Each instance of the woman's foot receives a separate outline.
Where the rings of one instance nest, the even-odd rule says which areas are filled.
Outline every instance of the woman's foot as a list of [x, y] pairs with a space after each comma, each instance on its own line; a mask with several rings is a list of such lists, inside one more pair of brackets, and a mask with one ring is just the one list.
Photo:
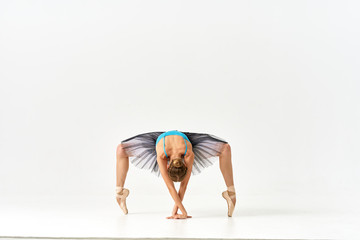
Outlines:
[[227, 190], [227, 191], [222, 192], [222, 194], [223, 198], [227, 201], [228, 207], [228, 216], [231, 217], [232, 217], [233, 212], [235, 207], [236, 201], [236, 196], [235, 192], [232, 192]]
[[128, 210], [126, 204], [126, 198], [127, 198], [129, 194], [129, 190], [125, 188], [122, 188], [121, 191], [116, 193], [116, 199], [121, 209], [123, 210], [124, 214], [128, 214]]

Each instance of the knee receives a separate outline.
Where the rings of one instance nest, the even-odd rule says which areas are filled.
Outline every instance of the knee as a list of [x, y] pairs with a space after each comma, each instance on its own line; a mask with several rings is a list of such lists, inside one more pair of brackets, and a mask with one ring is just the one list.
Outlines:
[[230, 144], [226, 143], [227, 144], [224, 144], [222, 148], [221, 153], [221, 154], [225, 155], [223, 154], [231, 154], [231, 149]]
[[116, 156], [119, 158], [124, 157], [128, 157], [128, 155], [125, 150], [124, 147], [125, 146], [121, 143], [119, 144], [118, 145], [116, 149]]

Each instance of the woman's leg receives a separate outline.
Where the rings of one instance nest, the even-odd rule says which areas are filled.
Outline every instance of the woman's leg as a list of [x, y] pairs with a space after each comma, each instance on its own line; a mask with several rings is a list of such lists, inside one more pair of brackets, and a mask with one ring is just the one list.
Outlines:
[[220, 154], [219, 157], [219, 164], [225, 183], [227, 187], [227, 193], [228, 195], [231, 199], [235, 207], [236, 201], [236, 197], [234, 185], [233, 176], [232, 162], [231, 155], [231, 148], [229, 144], [224, 144]]
[[116, 186], [120, 187], [124, 187], [124, 185], [127, 174], [129, 167], [129, 157], [125, 151], [122, 144], [120, 144], [117, 146], [116, 155]]
[[126, 177], [129, 167], [129, 157], [125, 151], [122, 144], [117, 145], [116, 154], [116, 199], [120, 207], [126, 215], [128, 211], [126, 204], [126, 198], [129, 194], [129, 190], [125, 188], [124, 189], [124, 185]]
[[221, 152], [219, 156], [219, 163], [220, 169], [222, 173], [225, 183], [227, 187], [232, 186], [234, 185], [233, 176], [232, 164], [231, 157], [231, 148], [229, 144], [224, 144]]

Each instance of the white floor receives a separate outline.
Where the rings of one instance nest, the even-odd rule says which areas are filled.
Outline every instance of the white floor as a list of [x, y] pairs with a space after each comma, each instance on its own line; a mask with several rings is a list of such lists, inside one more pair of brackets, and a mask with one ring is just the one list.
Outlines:
[[280, 239], [360, 239], [360, 207], [350, 198], [343, 197], [343, 204], [328, 197], [290, 197], [238, 196], [236, 209], [232, 218], [227, 217], [227, 205], [221, 194], [205, 196], [196, 195], [188, 196], [183, 200], [188, 212], [193, 218], [185, 220], [171, 220], [164, 218], [170, 215], [172, 207], [170, 196], [144, 196], [131, 192], [127, 201], [129, 212], [128, 216], [122, 213], [113, 196], [89, 196], [85, 197], [73, 196], [65, 196], [61, 197], [51, 196], [34, 197], [30, 196], [14, 197], [0, 197], [0, 238], [11, 237], [66, 237], [70, 238], [85, 237], [120, 238], [132, 238], [136, 237], [153, 238], [164, 238], [168, 237], [181, 238], [205, 238]]

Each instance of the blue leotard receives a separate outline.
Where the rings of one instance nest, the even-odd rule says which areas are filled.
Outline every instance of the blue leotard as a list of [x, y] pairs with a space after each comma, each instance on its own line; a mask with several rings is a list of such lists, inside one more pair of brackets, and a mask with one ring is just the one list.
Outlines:
[[163, 139], [164, 137], [163, 144], [164, 152], [166, 156], [167, 157], [168, 157], [166, 152], [165, 149], [165, 136], [172, 135], [178, 135], [183, 137], [185, 142], [186, 148], [184, 155], [185, 157], [187, 150], [187, 146], [186, 141], [187, 139], [190, 143], [190, 141], [187, 136], [183, 133], [179, 131], [175, 130], [173, 130], [165, 132], [158, 136], [156, 143], [157, 146], [157, 144], [163, 136]]

